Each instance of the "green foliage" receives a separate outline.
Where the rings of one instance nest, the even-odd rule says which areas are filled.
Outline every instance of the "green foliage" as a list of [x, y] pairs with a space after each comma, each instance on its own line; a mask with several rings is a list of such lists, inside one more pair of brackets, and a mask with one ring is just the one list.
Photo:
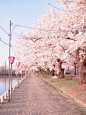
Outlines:
[[7, 101], [9, 99], [4, 99], [4, 101]]
[[72, 79], [72, 76], [70, 76], [64, 75], [64, 78], [68, 79]]
[[54, 74], [57, 76], [58, 76], [58, 74]]

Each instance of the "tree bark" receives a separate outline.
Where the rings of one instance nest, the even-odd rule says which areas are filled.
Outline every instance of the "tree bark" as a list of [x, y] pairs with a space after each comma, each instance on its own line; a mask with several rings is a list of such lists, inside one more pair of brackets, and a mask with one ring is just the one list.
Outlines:
[[60, 79], [64, 78], [64, 69], [61, 69], [60, 73], [59, 71], [59, 77]]
[[60, 78], [64, 78], [64, 69], [61, 67], [62, 63], [59, 58], [58, 60], [57, 58], [58, 66], [58, 77]]
[[44, 70], [42, 70], [43, 78], [44, 76]]
[[52, 76], [54, 76], [54, 68], [51, 72]]
[[48, 67], [47, 72], [48, 73], [46, 74], [51, 75], [51, 73]]
[[84, 67], [83, 72], [84, 74], [83, 79], [83, 83], [86, 83], [86, 59], [83, 64], [84, 64], [84, 65], [83, 69]]
[[83, 62], [78, 62], [79, 70], [79, 84], [83, 83], [83, 78], [84, 74], [83, 69]]

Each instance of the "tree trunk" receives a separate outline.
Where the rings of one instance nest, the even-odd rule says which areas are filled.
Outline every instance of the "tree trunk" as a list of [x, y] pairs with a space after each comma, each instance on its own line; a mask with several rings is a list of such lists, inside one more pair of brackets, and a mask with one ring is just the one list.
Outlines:
[[43, 78], [44, 76], [44, 70], [42, 70]]
[[54, 76], [54, 68], [51, 72], [52, 76]]
[[62, 70], [59, 72], [59, 78], [62, 78], [60, 79], [64, 78], [64, 69], [60, 69]]
[[50, 71], [48, 67], [47, 72], [47, 74], [50, 75]]
[[83, 78], [83, 83], [86, 83], [86, 59], [84, 62], [84, 66], [83, 73], [84, 73]]
[[85, 70], [83, 78], [83, 83], [86, 83], [86, 70]]
[[59, 77], [58, 75], [59, 78], [64, 78], [64, 68], [63, 70], [61, 66], [62, 62], [60, 60], [56, 61], [58, 62], [58, 73]]
[[79, 84], [83, 83], [84, 72], [83, 71], [83, 62], [80, 62], [78, 63], [79, 67]]

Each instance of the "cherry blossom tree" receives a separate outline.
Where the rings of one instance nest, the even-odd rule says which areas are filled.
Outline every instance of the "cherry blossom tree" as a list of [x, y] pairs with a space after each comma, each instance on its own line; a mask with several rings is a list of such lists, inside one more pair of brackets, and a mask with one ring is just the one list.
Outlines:
[[[85, 33], [86, 27], [86, 0], [73, 0], [75, 1], [71, 0], [59, 0], [60, 3], [65, 5], [65, 8], [63, 12], [66, 11], [70, 13], [68, 17], [67, 18], [67, 19], [71, 20], [66, 22], [69, 22], [65, 24], [69, 24], [67, 25], [71, 24], [68, 28], [66, 25], [67, 29], [67, 30], [71, 30], [68, 32], [68, 37], [66, 38], [73, 41], [73, 44], [71, 45], [70, 46], [66, 52], [67, 54], [66, 53], [65, 58], [69, 53], [74, 59], [75, 57], [75, 61], [77, 62], [79, 69], [79, 82], [81, 83], [83, 80], [83, 71], [85, 72], [86, 70], [83, 70], [85, 61], [86, 61], [86, 31]], [[85, 83], [86, 81], [86, 75], [85, 77]], [[71, 18], [70, 16], [71, 14]]]
[[[73, 65], [74, 62], [78, 62], [77, 63], [80, 69], [81, 63], [85, 61], [85, 53], [86, 55], [84, 48], [85, 50], [86, 46], [85, 48], [86, 42], [85, 24], [86, 12], [86, 8], [84, 4], [84, 1], [82, 2], [79, 1], [81, 0], [72, 1], [74, 0], [68, 1], [70, 0], [59, 0], [60, 3], [65, 4], [65, 7], [62, 8], [61, 11], [56, 12], [53, 7], [50, 12], [48, 12], [44, 15], [41, 18], [39, 15], [38, 20], [38, 22], [35, 22], [34, 25], [35, 29], [31, 30], [33, 31], [31, 33], [28, 29], [26, 32], [23, 36], [19, 36], [18, 39], [21, 39], [27, 41], [27, 42], [25, 43], [29, 45], [27, 46], [24, 45], [25, 48], [23, 53], [22, 54], [25, 58], [25, 53], [24, 53], [26, 50], [26, 58], [28, 57], [27, 55], [29, 54], [29, 58], [31, 63], [32, 61], [32, 64], [28, 62], [32, 68], [33, 65], [34, 67], [38, 66], [42, 66], [44, 69], [47, 65], [51, 70], [53, 67], [53, 65], [57, 59], [61, 60], [57, 62], [65, 62], [70, 65]], [[80, 84], [82, 81], [81, 76], [81, 72], [79, 71]], [[61, 66], [59, 66], [60, 68], [58, 69], [61, 69]], [[70, 2], [71, 4], [71, 5], [69, 4]], [[79, 49], [79, 51], [77, 50]], [[78, 54], [77, 52], [78, 51]], [[82, 52], [84, 53], [81, 53]]]
[[[29, 43], [30, 43], [32, 40], [33, 44], [30, 45], [30, 49], [32, 49], [31, 52], [33, 52], [34, 53], [34, 55], [32, 53], [29, 53], [30, 55], [29, 56], [31, 57], [31, 54], [32, 54], [32, 58], [33, 56], [35, 57], [32, 59], [31, 60], [33, 60], [32, 62], [35, 62], [35, 64], [31, 64], [35, 66], [35, 64], [37, 65], [38, 64], [38, 66], [42, 66], [43, 69], [45, 67], [45, 64], [47, 62], [47, 67], [50, 68], [50, 70], [52, 70], [54, 61], [55, 62], [55, 60], [57, 60], [57, 58], [60, 58], [61, 59], [61, 57], [63, 57], [65, 51], [64, 49], [65, 49], [65, 47], [67, 47], [67, 45], [65, 44], [65, 42], [67, 42], [67, 40], [63, 40], [63, 38], [61, 38], [62, 36], [61, 34], [63, 34], [64, 37], [66, 34], [62, 31], [61, 34], [60, 33], [61, 30], [60, 30], [60, 25], [56, 25], [57, 22], [56, 22], [57, 20], [54, 22], [54, 18], [55, 18], [55, 16], [58, 16], [58, 15], [56, 15], [56, 12], [54, 11], [54, 9], [51, 9], [51, 12], [49, 13], [48, 11], [46, 14], [42, 16], [42, 18], [40, 16], [38, 21], [38, 23], [35, 23], [35, 25], [34, 25], [38, 30], [34, 30], [32, 32], [30, 32], [27, 30], [24, 36], [18, 37], [30, 41]], [[23, 51], [23, 53], [21, 53], [23, 55], [24, 54], [24, 57], [25, 57], [25, 54], [24, 53], [26, 49], [27, 50], [27, 48], [24, 48], [25, 46], [23, 44], [25, 43], [23, 42], [22, 46], [23, 45], [24, 51], [23, 51], [23, 49], [21, 51]], [[20, 46], [21, 46], [21, 44], [22, 43], [20, 39]], [[28, 47], [29, 52], [30, 52], [29, 47]], [[58, 20], [59, 23], [60, 19]], [[65, 46], [63, 47], [62, 44]], [[37, 59], [38, 59], [38, 62], [37, 62]], [[63, 41], [64, 43], [61, 42]], [[47, 22], [46, 24], [45, 22]], [[40, 28], [39, 25], [40, 25]], [[19, 41], [18, 44], [19, 44]], [[18, 47], [17, 47], [18, 50]], [[54, 17], [52, 18], [52, 17]], [[56, 30], [56, 29], [58, 29]], [[37, 36], [35, 37], [35, 36]], [[29, 44], [28, 45], [29, 46]], [[32, 50], [34, 50], [32, 51]], [[35, 55], [35, 54], [37, 54]], [[55, 25], [56, 25], [56, 26]], [[54, 27], [55, 26], [55, 27]], [[46, 28], [46, 29], [45, 28]], [[69, 44], [68, 44], [69, 45]], [[27, 47], [27, 46], [26, 46]], [[27, 53], [28, 54], [28, 53]], [[30, 59], [30, 58], [29, 58]], [[33, 59], [34, 59], [34, 60]], [[39, 62], [40, 62], [40, 63]]]

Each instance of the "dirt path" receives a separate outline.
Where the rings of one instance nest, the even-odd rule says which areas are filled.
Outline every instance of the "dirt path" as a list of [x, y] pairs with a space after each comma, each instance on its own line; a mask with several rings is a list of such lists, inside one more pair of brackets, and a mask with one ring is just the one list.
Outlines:
[[84, 112], [77, 106], [71, 101], [67, 98], [61, 95], [61, 93], [56, 89], [52, 86], [50, 85], [42, 79], [42, 78], [32, 74], [31, 75], [27, 77], [19, 87], [14, 90], [12, 99], [10, 103], [6, 102], [0, 105], [0, 115], [85, 115], [86, 113]]

